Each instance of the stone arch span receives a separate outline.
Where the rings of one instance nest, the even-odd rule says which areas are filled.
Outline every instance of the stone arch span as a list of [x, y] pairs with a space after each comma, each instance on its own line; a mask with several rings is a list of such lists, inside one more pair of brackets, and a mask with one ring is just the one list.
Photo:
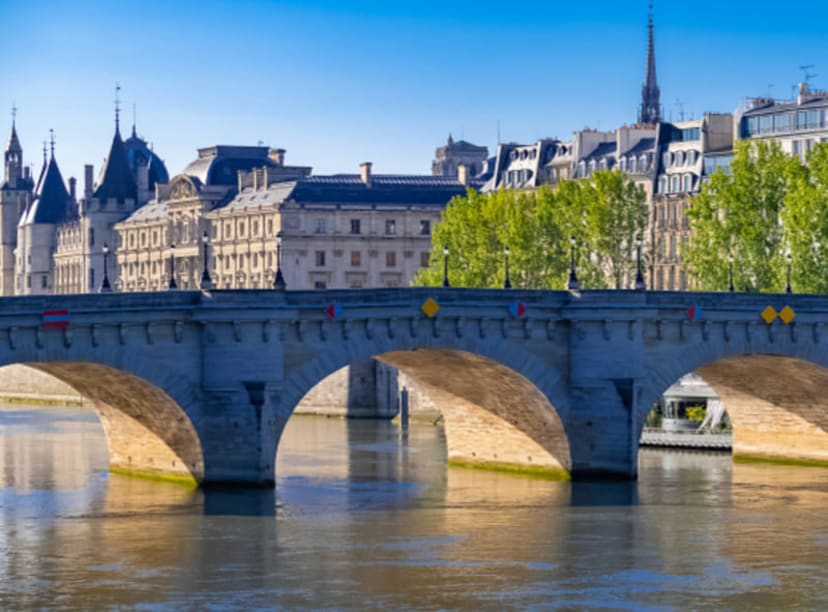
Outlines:
[[709, 345], [704, 342], [685, 349], [680, 360], [662, 359], [650, 366], [649, 376], [637, 408], [639, 432], [654, 401], [674, 382], [686, 373], [697, 372], [720, 397], [733, 423], [733, 456], [796, 461], [828, 465], [828, 351], [820, 350], [819, 344], [784, 342], [774, 344], [767, 342], [752, 346]]
[[141, 373], [134, 373], [96, 362], [73, 360], [38, 360], [15, 362], [48, 374], [67, 384], [92, 401], [106, 434], [111, 470], [138, 475], [200, 482], [204, 476], [204, 462], [200, 440], [186, 408], [193, 409], [195, 398], [182, 383], [169, 373], [157, 371], [150, 364], [137, 368]]
[[281, 398], [281, 428], [304, 396], [326, 377], [348, 364], [373, 357], [395, 367], [426, 386], [430, 395], [440, 405], [445, 421], [449, 460], [458, 463], [481, 464], [496, 467], [561, 474], [570, 472], [572, 464], [567, 427], [570, 402], [564, 377], [552, 364], [520, 346], [504, 341], [477, 342], [467, 339], [461, 343], [458, 338], [433, 339], [424, 346], [413, 339], [397, 340], [384, 338], [375, 342], [330, 343], [318, 356], [286, 369]]

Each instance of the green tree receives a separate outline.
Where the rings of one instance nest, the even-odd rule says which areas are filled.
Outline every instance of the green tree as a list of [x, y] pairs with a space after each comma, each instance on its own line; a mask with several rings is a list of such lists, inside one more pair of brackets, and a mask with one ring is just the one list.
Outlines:
[[807, 293], [828, 293], [828, 144], [820, 144], [811, 151], [807, 166], [801, 164], [793, 167], [782, 215], [785, 242], [790, 250], [792, 285], [796, 292]]
[[643, 233], [646, 226], [647, 211], [644, 192], [619, 171], [596, 172], [589, 181], [563, 181], [554, 188], [543, 186], [533, 192], [505, 190], [484, 194], [469, 190], [465, 197], [455, 197], [446, 208], [434, 232], [430, 266], [418, 272], [413, 281], [414, 285], [437, 286], [442, 283], [444, 247], [449, 249], [449, 276], [452, 286], [479, 287], [502, 287], [504, 278], [504, 247], [509, 246], [511, 280], [514, 287], [556, 289], [564, 288], [569, 272], [569, 235], [576, 236], [578, 277], [584, 287], [621, 286], [634, 269], [633, 247], [635, 236]]
[[785, 284], [784, 234], [782, 224], [784, 206], [791, 182], [802, 173], [802, 166], [798, 159], [785, 154], [777, 143], [760, 143], [741, 142], [736, 145], [730, 173], [719, 170], [702, 187], [701, 193], [693, 199], [688, 213], [693, 231], [684, 254], [688, 269], [696, 287], [703, 290], [727, 290], [729, 282], [728, 257], [733, 255], [735, 287], [739, 290], [762, 291], [781, 291]]

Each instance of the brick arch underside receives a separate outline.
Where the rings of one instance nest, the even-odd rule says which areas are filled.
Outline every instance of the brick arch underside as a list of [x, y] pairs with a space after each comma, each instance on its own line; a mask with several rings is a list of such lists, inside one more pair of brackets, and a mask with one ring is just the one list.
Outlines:
[[828, 367], [814, 363], [809, 359], [791, 357], [775, 354], [748, 354], [728, 357], [705, 363], [694, 369], [720, 398], [733, 423], [733, 452], [735, 456], [745, 456], [823, 462], [828, 462]]
[[118, 369], [96, 363], [80, 361], [25, 362], [25, 365], [50, 375], [71, 386], [88, 399], [92, 400], [105, 432], [109, 451], [110, 469], [140, 475], [192, 479], [200, 483], [205, 473], [200, 439], [187, 414], [164, 390], [142, 378]]
[[450, 459], [461, 463], [500, 464], [505, 466], [532, 467], [555, 472], [570, 472], [572, 464], [568, 436], [564, 425], [568, 408], [565, 387], [557, 373], [527, 353], [522, 355], [518, 363], [505, 365], [490, 357], [453, 348], [428, 347], [403, 350], [380, 350], [370, 354], [337, 354], [329, 351], [322, 358], [307, 362], [288, 376], [289, 384], [283, 397], [285, 410], [291, 412], [308, 391], [327, 376], [351, 362], [374, 357], [397, 368], [425, 386], [432, 399], [439, 406], [445, 420], [447, 445]]

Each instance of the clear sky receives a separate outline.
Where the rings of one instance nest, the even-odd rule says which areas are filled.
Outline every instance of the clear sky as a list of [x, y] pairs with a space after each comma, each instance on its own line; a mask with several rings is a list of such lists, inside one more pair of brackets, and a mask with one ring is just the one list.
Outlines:
[[[94, 163], [97, 173], [111, 141], [115, 82], [122, 84], [122, 132], [129, 132], [136, 103], [138, 133], [151, 142], [174, 176], [195, 156], [195, 148], [217, 144], [266, 144], [287, 149], [287, 163], [314, 166], [314, 173], [357, 172], [359, 162], [372, 161], [376, 173], [429, 173], [434, 151], [450, 134], [495, 149], [499, 122], [502, 141], [528, 142], [543, 137], [566, 137], [585, 126], [609, 129], [635, 121], [645, 67], [647, 0], [592, 0], [588, 2], [455, 0], [236, 1], [120, 1], [0, 0], [4, 53], [0, 54], [0, 98], [7, 131], [13, 102], [18, 106], [17, 125], [27, 163], [39, 164], [43, 139], [55, 128], [57, 157], [65, 175], [82, 176], [83, 163]], [[790, 97], [792, 86], [802, 79], [801, 65], [814, 64], [812, 87], [828, 87], [827, 3], [817, 0], [791, 2], [734, 0], [703, 4], [656, 0], [655, 11], [658, 79], [667, 118], [679, 119], [681, 100], [686, 118], [708, 111], [733, 111], [746, 96]]]

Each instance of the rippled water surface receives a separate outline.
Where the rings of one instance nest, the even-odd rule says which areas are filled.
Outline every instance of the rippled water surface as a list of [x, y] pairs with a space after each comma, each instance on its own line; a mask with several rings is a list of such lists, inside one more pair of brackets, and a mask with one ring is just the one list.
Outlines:
[[278, 458], [278, 480], [276, 492], [205, 492], [108, 474], [106, 442], [95, 414], [77, 409], [0, 410], [0, 609], [136, 607], [147, 609], [337, 608], [342, 609], [702, 609], [828, 610], [828, 469], [735, 464], [726, 456], [643, 450], [638, 483], [604, 484], [557, 483], [446, 466], [442, 430], [428, 425], [412, 426], [406, 435], [390, 423], [294, 417], [286, 432]]

